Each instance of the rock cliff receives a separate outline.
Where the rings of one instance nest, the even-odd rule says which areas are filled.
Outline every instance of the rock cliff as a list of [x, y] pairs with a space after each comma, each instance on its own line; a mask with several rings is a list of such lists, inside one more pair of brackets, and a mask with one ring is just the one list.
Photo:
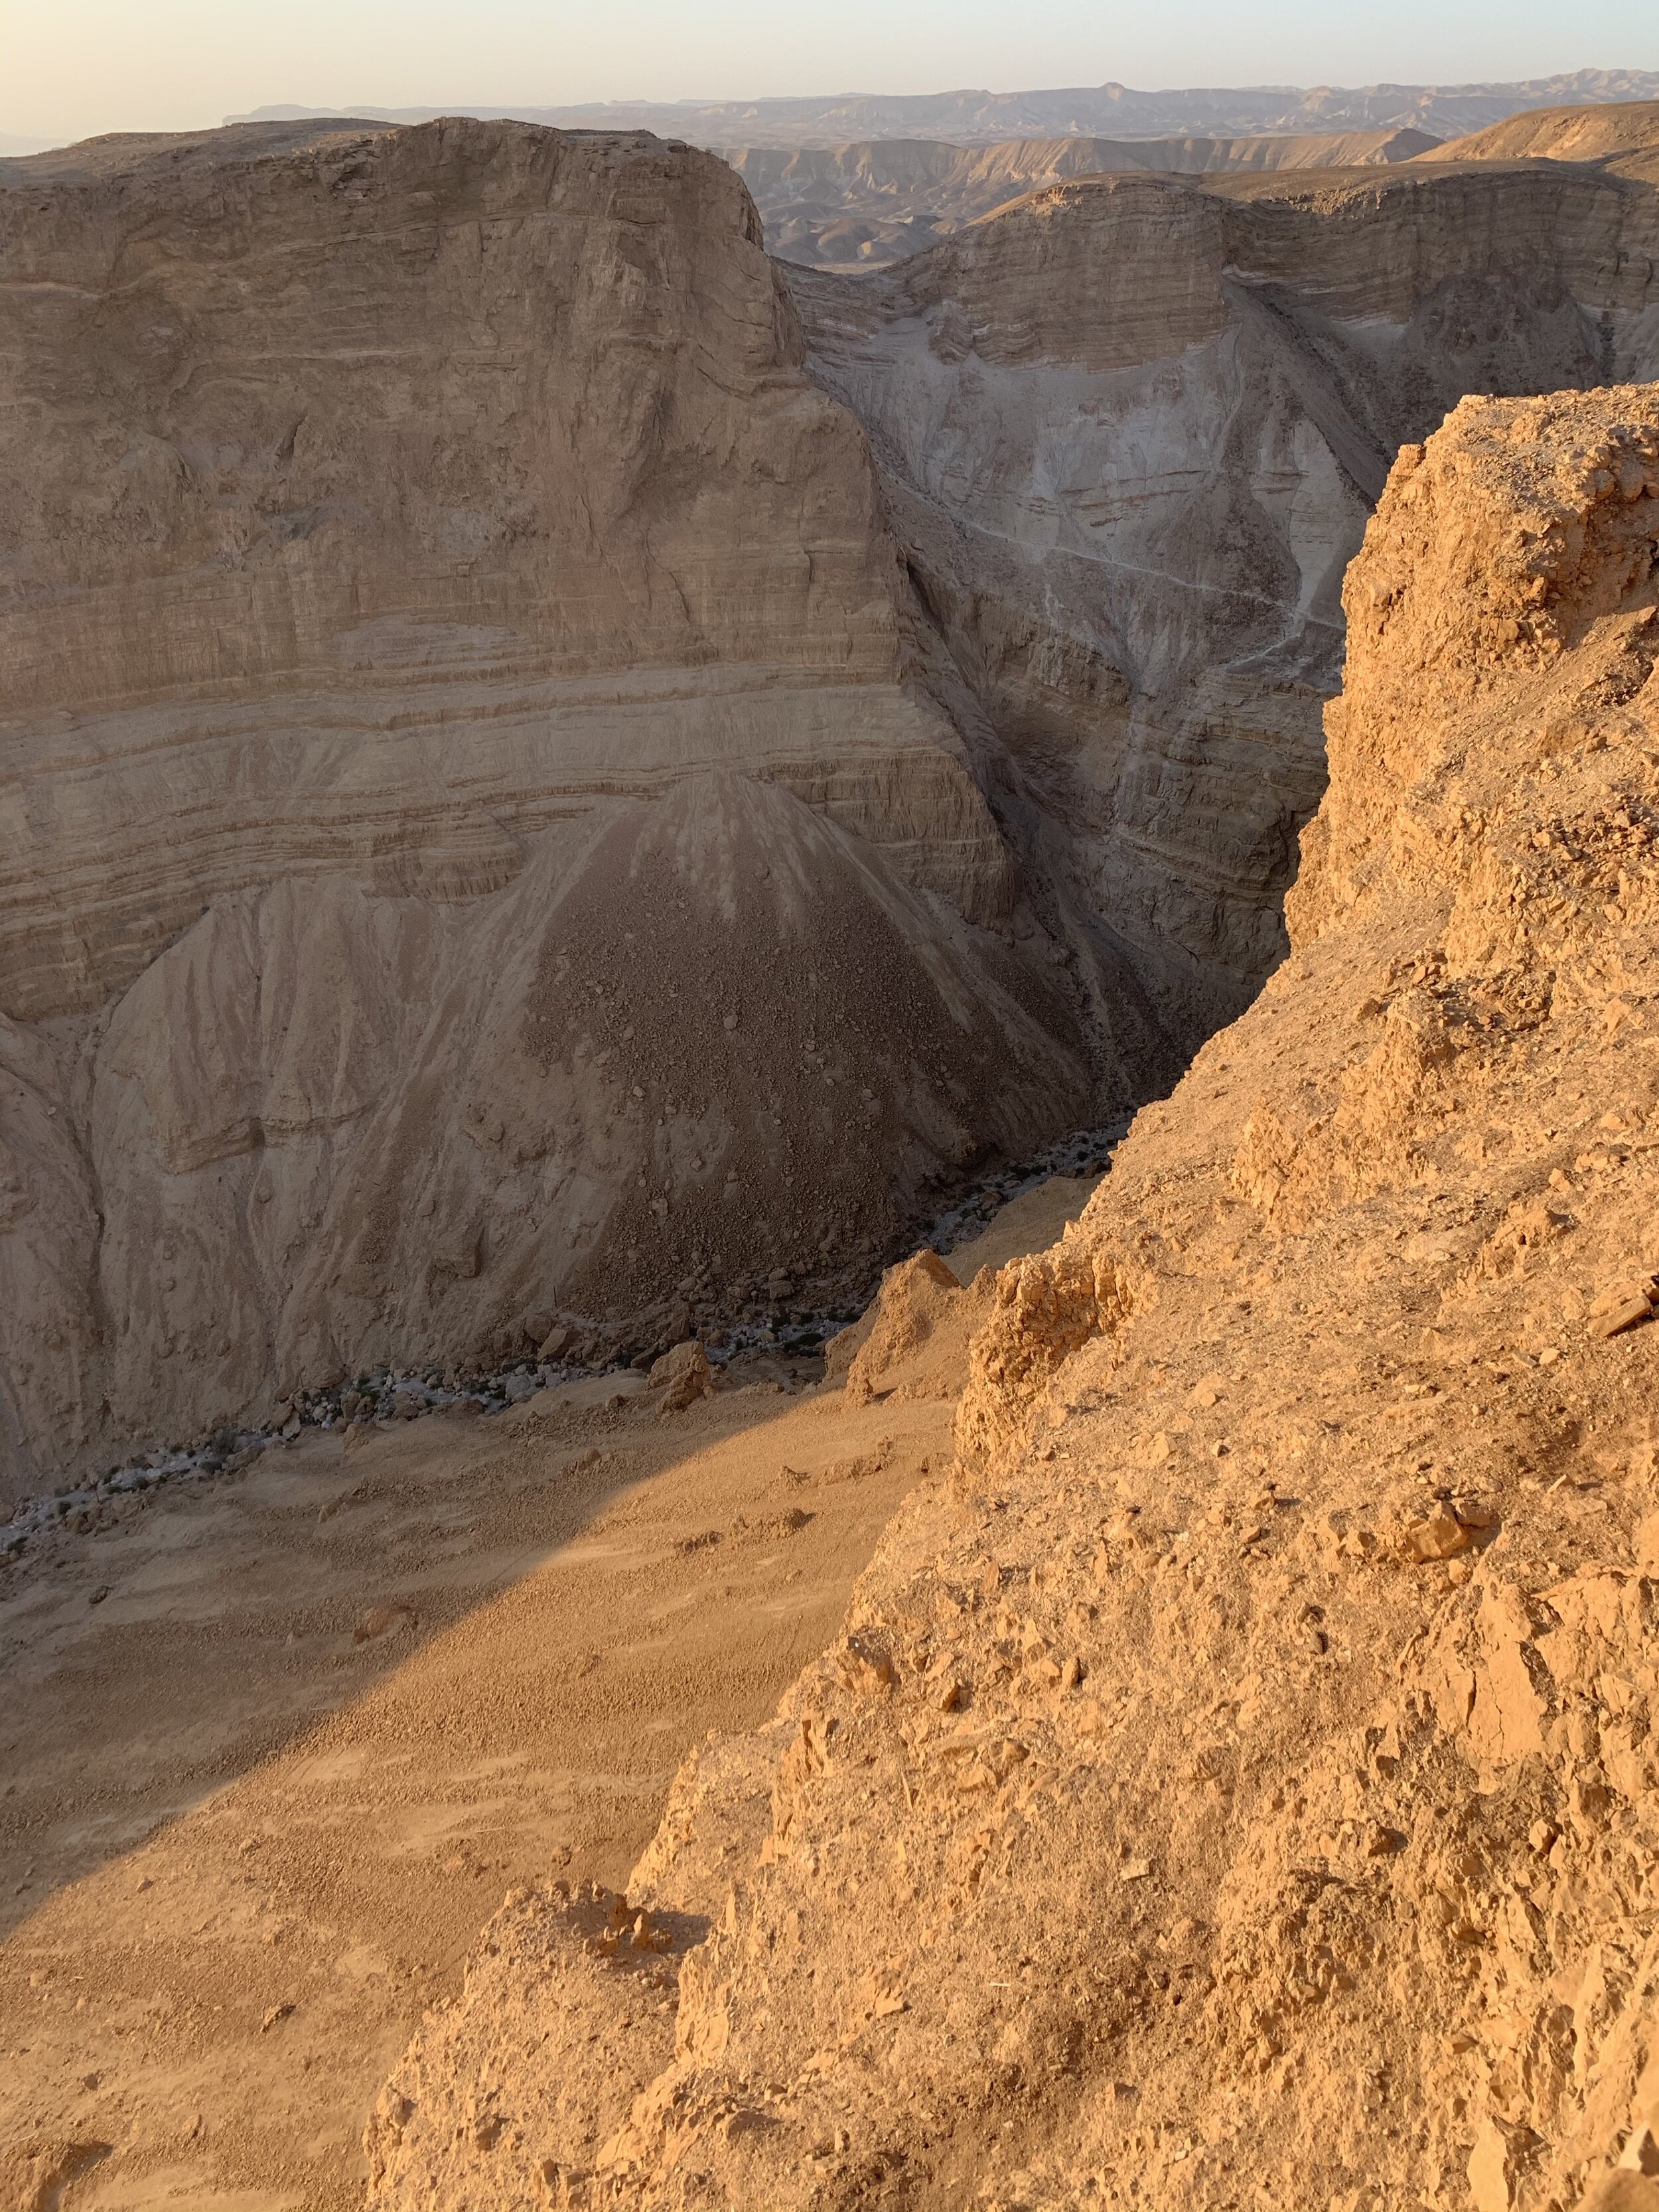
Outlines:
[[466, 1360], [529, 1350], [559, 1315], [636, 1321], [641, 1341], [757, 1294], [844, 1296], [935, 1180], [986, 1151], [1016, 1151], [1141, 1096], [1159, 1036], [1126, 981], [1115, 1056], [1100, 1052], [947, 716], [918, 687], [908, 589], [860, 428], [802, 374], [799, 325], [740, 181], [714, 157], [652, 140], [453, 121], [411, 131], [294, 125], [94, 143], [0, 171], [0, 1497], [110, 1453], [258, 1410], [296, 1382], [374, 1358]]
[[941, 694], [988, 750], [981, 775], [1022, 852], [1041, 851], [1057, 903], [1105, 920], [1175, 1035], [1188, 1048], [1245, 1004], [1284, 947], [1279, 910], [1300, 828], [1317, 801], [1324, 771], [1319, 716], [1342, 653], [1340, 582], [1399, 446], [1424, 437], [1462, 395], [1581, 386], [1659, 370], [1659, 191], [1639, 178], [1566, 168], [1419, 169], [1194, 179], [1127, 176], [1073, 180], [1033, 195], [894, 270], [857, 279], [791, 270], [817, 375], [866, 423], [916, 588], [950, 650]]
[[[1207, 1045], [1169, 1102], [1146, 1109], [1074, 1233], [986, 1285], [951, 1474], [915, 1492], [889, 1529], [835, 1647], [797, 1680], [773, 1725], [693, 1759], [626, 1897], [520, 1893], [495, 1921], [460, 2002], [431, 2019], [387, 2088], [368, 2135], [378, 2206], [1064, 2206], [1650, 2207], [1659, 2197], [1659, 2086], [1651, 2054], [1659, 1944], [1653, 1615], [1659, 1596], [1659, 392], [1648, 386], [1534, 401], [1465, 399], [1427, 445], [1403, 450], [1348, 580], [1346, 684], [1330, 715], [1331, 776], [1289, 911], [1293, 953], [1250, 1011]], [[910, 1345], [951, 1287], [925, 1264], [892, 1279], [890, 1339]]]

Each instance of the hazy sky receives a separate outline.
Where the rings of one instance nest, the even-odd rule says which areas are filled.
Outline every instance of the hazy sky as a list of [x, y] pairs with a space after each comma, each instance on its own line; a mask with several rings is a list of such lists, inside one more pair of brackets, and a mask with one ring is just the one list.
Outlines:
[[312, 106], [552, 104], [611, 98], [703, 98], [842, 91], [912, 92], [966, 87], [1012, 89], [1121, 82], [1136, 87], [1515, 79], [1589, 67], [1659, 67], [1659, 5], [1647, 0], [1398, 0], [1360, 9], [1350, 0], [1286, 0], [1249, 7], [1228, 0], [0, 0], [0, 131], [64, 140], [113, 129], [197, 127], [230, 112], [282, 100]]

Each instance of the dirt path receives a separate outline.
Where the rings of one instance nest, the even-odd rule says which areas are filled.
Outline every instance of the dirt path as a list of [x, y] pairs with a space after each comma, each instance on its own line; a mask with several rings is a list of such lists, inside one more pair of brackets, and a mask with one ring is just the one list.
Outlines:
[[[361, 2195], [360, 2132], [378, 2086], [427, 2006], [455, 1990], [465, 1950], [507, 1887], [557, 1869], [620, 1884], [654, 1826], [674, 1768], [702, 1734], [762, 1719], [802, 1663], [829, 1640], [884, 1521], [932, 1456], [949, 1450], [949, 1401], [848, 1406], [843, 1393], [737, 1389], [660, 1421], [648, 1405], [531, 1405], [489, 1425], [429, 1419], [373, 1437], [356, 1451], [320, 1436], [270, 1459], [235, 1487], [157, 1494], [121, 1523], [13, 1577], [0, 1626], [0, 2204], [7, 2167], [70, 2179], [64, 2212], [171, 2206], [252, 2212], [356, 2205]], [[956, 1266], [1047, 1243], [1091, 1186], [1065, 1182], [1017, 1202]]]

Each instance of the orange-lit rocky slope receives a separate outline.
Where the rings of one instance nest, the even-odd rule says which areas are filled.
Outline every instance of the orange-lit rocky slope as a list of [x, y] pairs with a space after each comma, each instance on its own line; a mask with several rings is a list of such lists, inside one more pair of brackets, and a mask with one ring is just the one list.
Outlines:
[[[1656, 1620], [1659, 1616], [1659, 388], [1462, 404], [1426, 447], [1403, 452], [1349, 579], [1346, 687], [1330, 713], [1331, 787], [1304, 840], [1289, 957], [1254, 1008], [1207, 1045], [1168, 1103], [1146, 1109], [1081, 1223], [1058, 1248], [1003, 1271], [974, 1346], [953, 1473], [911, 1493], [857, 1590], [842, 1639], [800, 1677], [769, 1729], [714, 1744], [686, 1767], [626, 1899], [545, 1889], [510, 1898], [476, 1956], [465, 1998], [429, 2020], [388, 2087], [369, 2132], [378, 2206], [1065, 2207], [1651, 2207], [1659, 2188], [1659, 2066], [1651, 2061], [1659, 1954]], [[895, 1281], [899, 1340], [933, 1294], [915, 1269]]]
[[1522, 112], [1449, 143], [1422, 159], [1453, 161], [1540, 158], [1567, 161], [1588, 161], [1644, 150], [1659, 145], [1659, 100], [1649, 100], [1586, 106], [1558, 106]]

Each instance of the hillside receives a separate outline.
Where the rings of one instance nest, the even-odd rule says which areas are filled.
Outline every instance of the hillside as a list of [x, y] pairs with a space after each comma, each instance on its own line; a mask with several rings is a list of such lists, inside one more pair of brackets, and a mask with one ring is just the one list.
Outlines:
[[1506, 160], [1534, 158], [1584, 161], [1659, 146], [1659, 99], [1584, 106], [1551, 107], [1520, 114], [1446, 144], [1427, 157], [1440, 161]]
[[[132, 2204], [234, 2203], [239, 2212], [362, 2212], [363, 2125], [387, 2070], [431, 2005], [459, 1991], [465, 1961], [505, 1888], [545, 1875], [619, 1884], [658, 1825], [676, 1768], [709, 1734], [763, 1724], [784, 1687], [831, 1635], [891, 1510], [929, 1464], [945, 1464], [975, 1299], [927, 1276], [924, 1357], [894, 1362], [890, 1328], [847, 1388], [814, 1389], [810, 1365], [756, 1354], [725, 1371], [719, 1389], [674, 1407], [641, 1376], [605, 1376], [540, 1393], [498, 1417], [386, 1419], [271, 1447], [250, 1468], [105, 1498], [0, 1569], [0, 2205], [7, 2212], [128, 2212]], [[1061, 1176], [1003, 1208], [983, 1235], [951, 1252], [965, 1280], [1052, 1241], [1092, 1186]]]
[[1000, 810], [1076, 911], [1101, 915], [1185, 1051], [1244, 1007], [1283, 951], [1280, 901], [1325, 774], [1320, 708], [1335, 686], [1343, 644], [1340, 580], [1399, 446], [1425, 437], [1465, 392], [1536, 391], [1659, 374], [1659, 191], [1623, 179], [1533, 166], [1421, 169], [1179, 178], [1077, 179], [1033, 195], [892, 270], [855, 278], [791, 270], [814, 374], [866, 424], [909, 572], [950, 655], [941, 691], [964, 728], [977, 712], [1001, 740]]
[[1255, 1006], [1206, 1047], [1167, 1104], [1146, 1109], [1079, 1225], [1048, 1255], [1008, 1267], [974, 1344], [952, 1472], [919, 1486], [891, 1522], [836, 1644], [795, 1682], [772, 1726], [694, 1758], [623, 1898], [550, 1885], [509, 1899], [475, 1955], [465, 1997], [427, 2022], [388, 2087], [370, 2130], [377, 2206], [842, 2206], [1304, 2205], [1642, 2209], [1657, 2198], [1650, 2015], [1656, 1921], [1651, 1638], [1659, 1547], [1653, 1449], [1659, 773], [1659, 399], [1650, 386], [1530, 401], [1467, 399], [1426, 446], [1402, 451], [1344, 593], [1351, 627], [1343, 694], [1330, 711], [1331, 775], [1290, 907], [1293, 952]]

